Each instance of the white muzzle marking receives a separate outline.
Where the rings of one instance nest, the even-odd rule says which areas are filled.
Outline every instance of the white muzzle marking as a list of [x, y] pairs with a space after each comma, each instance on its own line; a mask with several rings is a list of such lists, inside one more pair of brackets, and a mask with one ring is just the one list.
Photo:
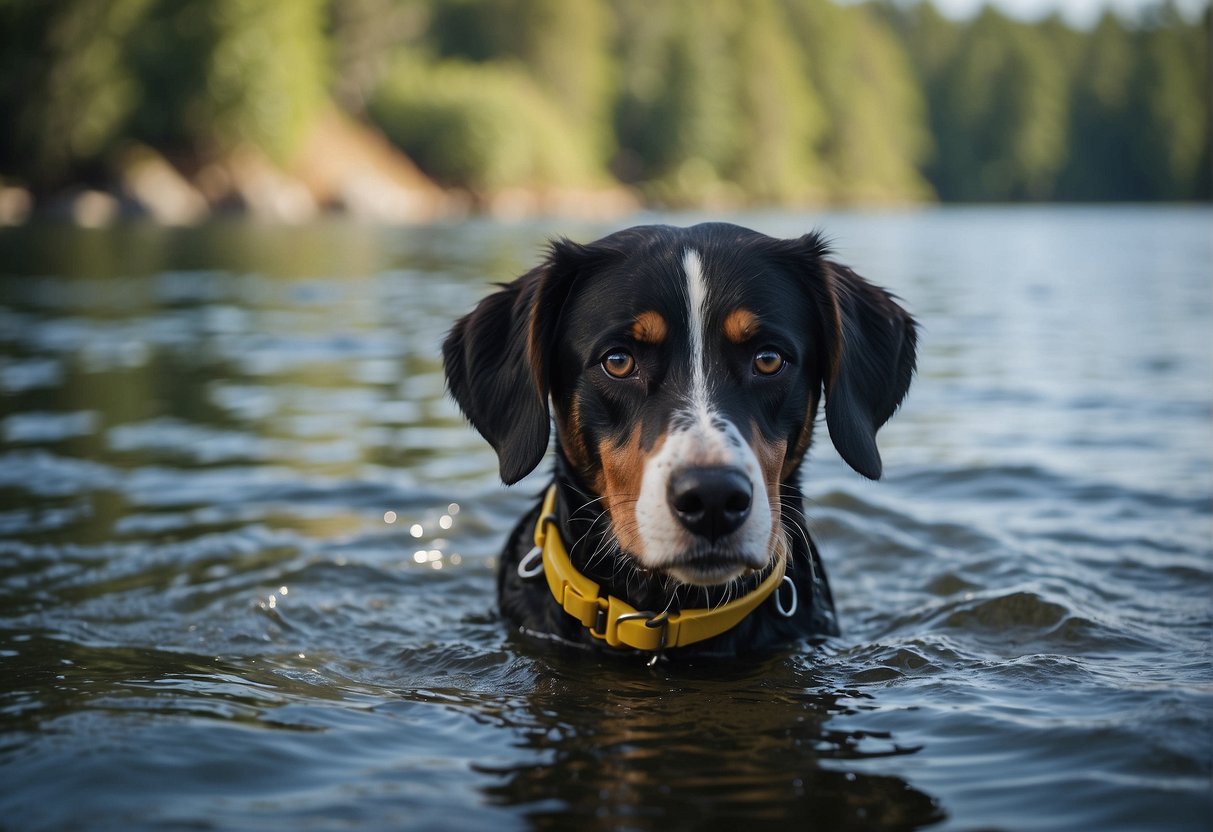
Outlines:
[[[636, 553], [643, 567], [663, 571], [685, 584], [710, 585], [724, 583], [739, 576], [749, 569], [766, 567], [771, 555], [768, 550], [772, 529], [772, 512], [759, 461], [735, 425], [716, 412], [712, 402], [706, 344], [707, 287], [700, 257], [694, 250], [688, 250], [683, 258], [688, 308], [691, 383], [686, 406], [675, 412], [669, 432], [657, 453], [646, 461], [635, 515], [643, 550]], [[678, 519], [668, 501], [670, 479], [679, 469], [706, 466], [726, 466], [745, 472], [753, 489], [749, 514], [741, 527], [713, 543], [690, 532]]]

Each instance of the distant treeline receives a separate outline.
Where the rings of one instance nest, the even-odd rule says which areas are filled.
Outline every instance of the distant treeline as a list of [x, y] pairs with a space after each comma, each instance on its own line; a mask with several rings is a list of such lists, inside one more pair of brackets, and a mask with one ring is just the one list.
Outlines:
[[1165, 4], [1132, 24], [1107, 13], [1091, 30], [1076, 30], [1056, 18], [1025, 24], [988, 8], [970, 22], [947, 20], [928, 3], [837, 5], [827, 0], [104, 0], [0, 1], [0, 179], [43, 193], [76, 182], [103, 182], [117, 155], [133, 143], [152, 147], [185, 171], [238, 146], [253, 146], [286, 165], [322, 112], [333, 105], [372, 122], [439, 185], [480, 193], [538, 187], [595, 188], [627, 183], [653, 202], [668, 205], [921, 200], [1185, 200], [1210, 198], [1209, 12], [1193, 23]]

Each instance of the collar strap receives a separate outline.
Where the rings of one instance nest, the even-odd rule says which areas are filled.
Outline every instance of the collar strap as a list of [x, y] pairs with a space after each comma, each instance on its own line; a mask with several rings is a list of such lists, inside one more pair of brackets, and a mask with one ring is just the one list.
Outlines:
[[787, 559], [782, 550], [772, 571], [752, 592], [718, 607], [685, 610], [675, 613], [640, 611], [624, 601], [611, 595], [603, 596], [598, 584], [577, 570], [569, 557], [556, 524], [555, 503], [557, 489], [554, 484], [547, 491], [534, 534], [535, 547], [542, 553], [543, 572], [552, 595], [567, 613], [578, 620], [595, 637], [614, 647], [629, 647], [640, 650], [655, 651], [688, 645], [720, 635], [735, 626], [776, 590], [784, 577]]

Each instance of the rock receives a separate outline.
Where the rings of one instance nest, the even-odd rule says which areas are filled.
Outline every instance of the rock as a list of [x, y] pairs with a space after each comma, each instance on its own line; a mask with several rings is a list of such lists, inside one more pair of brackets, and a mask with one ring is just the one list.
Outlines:
[[44, 205], [40, 203], [40, 213], [53, 219], [66, 220], [84, 227], [93, 228], [103, 227], [111, 224], [122, 215], [122, 204], [115, 195], [102, 191], [84, 188], [74, 188], [52, 196]]
[[318, 206], [309, 189], [304, 183], [279, 169], [262, 152], [250, 147], [244, 147], [236, 150], [220, 161], [212, 163], [201, 170], [195, 180], [200, 190], [215, 207], [246, 212], [255, 218], [271, 222], [292, 224], [301, 223], [314, 219], [318, 212]]
[[24, 223], [30, 215], [33, 205], [33, 201], [29, 191], [21, 187], [0, 185], [0, 225], [16, 225]]
[[209, 207], [205, 198], [159, 154], [147, 147], [136, 146], [123, 153], [118, 164], [117, 178], [120, 192], [134, 203], [140, 212], [165, 225], [187, 225], [199, 222], [209, 214]]
[[330, 197], [329, 206], [360, 219], [383, 222], [412, 222], [428, 220], [446, 212], [438, 208], [440, 201], [432, 195], [402, 186], [369, 171], [351, 172], [342, 180]]
[[448, 195], [424, 175], [380, 133], [335, 109], [331, 109], [318, 119], [289, 168], [293, 175], [306, 184], [316, 201], [322, 206], [346, 212], [361, 219], [391, 223], [425, 222], [449, 215], [458, 208]]
[[515, 220], [536, 216], [549, 216], [594, 221], [607, 221], [617, 219], [639, 211], [642, 204], [635, 193], [621, 186], [598, 188], [542, 187], [503, 189], [481, 197], [481, 206], [489, 215], [502, 220]]

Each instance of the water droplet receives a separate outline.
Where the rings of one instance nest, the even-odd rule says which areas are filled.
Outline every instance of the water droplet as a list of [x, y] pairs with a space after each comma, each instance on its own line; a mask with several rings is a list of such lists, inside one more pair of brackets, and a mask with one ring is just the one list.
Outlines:
[[423, 533], [423, 527], [419, 524], [413, 524], [410, 528], [410, 533], [412, 537], [417, 538], [422, 537]]
[[397, 516], [396, 512], [388, 510], [383, 514], [384, 522], [388, 524], [392, 524], [396, 522]]

